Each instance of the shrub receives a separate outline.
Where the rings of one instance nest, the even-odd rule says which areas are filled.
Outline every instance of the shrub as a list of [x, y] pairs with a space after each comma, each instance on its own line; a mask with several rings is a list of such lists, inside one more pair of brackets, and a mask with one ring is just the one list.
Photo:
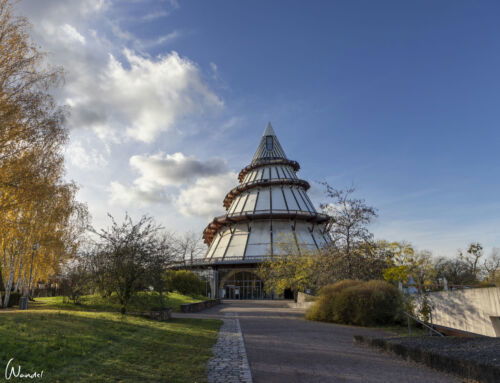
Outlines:
[[403, 305], [403, 299], [398, 289], [392, 285], [384, 281], [374, 280], [366, 282], [346, 280], [327, 286], [321, 290], [319, 298], [306, 315], [307, 319], [365, 326], [383, 324], [392, 324], [400, 319]]
[[167, 285], [169, 291], [176, 291], [182, 294], [187, 295], [204, 295], [206, 287], [205, 285], [205, 281], [201, 279], [198, 275], [190, 271], [181, 270], [179, 271], [169, 271], [167, 274]]
[[363, 281], [353, 280], [345, 280], [327, 285], [321, 288], [319, 293], [319, 297], [314, 305], [310, 308], [306, 314], [306, 318], [311, 320], [326, 321], [333, 321], [335, 300], [339, 292], [347, 288], [359, 285]]

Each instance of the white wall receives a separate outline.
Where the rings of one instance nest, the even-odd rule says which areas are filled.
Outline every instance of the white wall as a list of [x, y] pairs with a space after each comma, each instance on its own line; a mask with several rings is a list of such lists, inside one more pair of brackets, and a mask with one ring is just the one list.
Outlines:
[[430, 299], [433, 306], [432, 316], [434, 324], [457, 329], [478, 334], [496, 337], [500, 337], [500, 287], [494, 287], [492, 288], [481, 288], [436, 292], [430, 294]]

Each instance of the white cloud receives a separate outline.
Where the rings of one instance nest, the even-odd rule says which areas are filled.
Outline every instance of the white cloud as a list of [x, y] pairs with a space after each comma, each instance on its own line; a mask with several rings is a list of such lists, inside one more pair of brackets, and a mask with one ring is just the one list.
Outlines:
[[172, 32], [161, 36], [155, 39], [150, 42], [145, 44], [146, 47], [149, 47], [156, 46], [171, 42], [181, 36], [181, 33], [178, 31], [174, 31]]
[[154, 203], [168, 203], [171, 199], [163, 189], [150, 189], [148, 190], [142, 189], [136, 186], [128, 187], [118, 182], [112, 181], [108, 190], [110, 196], [109, 200], [111, 204], [131, 207], [138, 206], [142, 207]]
[[149, 21], [156, 20], [156, 19], [168, 16], [170, 13], [165, 10], [159, 10], [147, 14], [141, 17], [141, 20], [145, 21]]
[[120, 28], [115, 18], [106, 16], [113, 11], [110, 1], [86, 0], [79, 2], [77, 6], [70, 6], [69, 2], [50, 0], [44, 2], [29, 0], [20, 5], [20, 10], [33, 21], [35, 38], [49, 54], [51, 62], [62, 66], [66, 73], [66, 85], [57, 93], [61, 101], [70, 100], [72, 108], [68, 122], [73, 129], [88, 128], [103, 140], [111, 142], [122, 142], [127, 139], [151, 143], [162, 133], [177, 130], [177, 124], [187, 118], [196, 117], [221, 108], [224, 102], [207, 85], [197, 64], [173, 51], [152, 58], [145, 52], [151, 47], [168, 43], [180, 36], [180, 32], [175, 30], [144, 41], [137, 38], [132, 32]]
[[[162, 55], [153, 57], [147, 52], [151, 47], [163, 47], [182, 36], [184, 32], [165, 27], [157, 34], [142, 40], [135, 32], [137, 25], [145, 26], [145, 22], [167, 16], [179, 6], [176, 0], [170, 0], [170, 4], [120, 2], [113, 0], [82, 0], [75, 2], [60, 0], [24, 0], [16, 4], [19, 14], [27, 16], [33, 25], [33, 38], [48, 54], [49, 64], [63, 67], [65, 72], [65, 86], [54, 91], [57, 102], [69, 105], [71, 109], [67, 122], [71, 130], [71, 139], [65, 153], [68, 165], [68, 177], [82, 184], [82, 192], [93, 216], [98, 217], [109, 209], [117, 211], [122, 207], [144, 213], [153, 203], [158, 210], [178, 207], [185, 215], [197, 215], [186, 206], [185, 196], [202, 193], [196, 197], [201, 214], [220, 207], [226, 190], [220, 190], [218, 198], [210, 199], [218, 185], [210, 186], [210, 182], [222, 182], [229, 173], [226, 163], [219, 159], [199, 160], [194, 157], [169, 151], [174, 154], [136, 155], [138, 146], [154, 151], [174, 147], [178, 137], [193, 137], [199, 133], [199, 120], [221, 110], [224, 106], [223, 101], [207, 82], [206, 77], [212, 82], [219, 82], [212, 74], [217, 65], [208, 66], [206, 73], [196, 63], [176, 52], [163, 49]], [[178, 213], [175, 221], [196, 222], [193, 218], [182, 218]], [[237, 184], [233, 173], [229, 186]], [[130, 166], [122, 166], [128, 157]]]
[[69, 39], [70, 42], [78, 42], [82, 44], [85, 44], [85, 37], [80, 34], [74, 27], [68, 24], [65, 24], [60, 27], [61, 31], [65, 37]]
[[237, 174], [233, 172], [229, 172], [224, 174], [201, 178], [196, 181], [193, 185], [181, 191], [175, 203], [178, 209], [183, 215], [190, 216], [195, 216], [210, 217], [223, 214], [224, 210], [222, 202], [227, 192], [235, 186], [237, 178]]
[[92, 85], [77, 83], [70, 89], [73, 102], [73, 125], [90, 127], [102, 138], [127, 137], [148, 143], [153, 142], [162, 132], [171, 131], [181, 118], [202, 113], [208, 109], [221, 107], [223, 103], [204, 83], [197, 67], [193, 62], [180, 56], [175, 51], [155, 60], [140, 56], [127, 48], [123, 53], [127, 63], [127, 68], [111, 54], [106, 68], [92, 81]]
[[132, 156], [129, 161], [130, 165], [139, 175], [129, 187], [117, 182], [111, 182], [109, 190], [111, 203], [126, 206], [133, 206], [137, 204], [143, 206], [155, 203], [162, 203], [174, 201], [174, 205], [180, 213], [186, 216], [207, 216], [217, 213], [222, 213], [222, 202], [226, 193], [237, 183], [237, 174], [228, 170], [226, 162], [217, 158], [201, 161], [192, 156], [187, 156], [182, 153], [167, 154], [159, 153], [151, 156]]
[[66, 147], [65, 155], [66, 159], [74, 166], [83, 169], [89, 169], [103, 167], [107, 165], [108, 161], [106, 157], [103, 152], [98, 150], [95, 148], [91, 148], [85, 147], [80, 141], [74, 140]]
[[182, 153], [178, 152], [171, 155], [159, 152], [161, 153], [149, 156], [136, 155], [131, 157], [129, 162], [132, 168], [138, 172], [141, 176], [134, 181], [135, 184], [147, 187], [147, 185], [156, 184], [162, 186], [176, 185], [177, 186], [188, 183], [190, 180], [201, 177], [219, 174], [223, 173], [227, 171], [227, 166], [224, 160], [215, 158], [204, 161], [199, 160], [192, 156], [186, 156]]

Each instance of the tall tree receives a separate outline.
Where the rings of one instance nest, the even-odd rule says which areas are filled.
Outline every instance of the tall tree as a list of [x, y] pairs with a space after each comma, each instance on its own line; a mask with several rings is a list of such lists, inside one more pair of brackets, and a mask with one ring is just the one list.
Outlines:
[[475, 282], [479, 281], [480, 266], [479, 262], [483, 255], [483, 246], [479, 243], [471, 243], [468, 248], [466, 252], [459, 251], [459, 258], [468, 265], [471, 274], [474, 276]]
[[0, 303], [7, 306], [11, 290], [16, 289], [28, 293], [36, 278], [45, 278], [57, 272], [62, 259], [73, 254], [82, 228], [81, 224], [87, 215], [85, 206], [75, 201], [76, 185], [63, 181], [64, 163], [61, 149], [68, 139], [68, 131], [64, 124], [65, 108], [57, 105], [50, 93], [52, 87], [59, 85], [62, 81], [61, 69], [49, 67], [44, 59], [44, 55], [30, 39], [30, 25], [26, 19], [14, 16], [12, 4], [9, 0], [0, 0], [0, 119], [1, 123], [0, 136], [0, 269], [5, 285], [5, 295]]
[[206, 250], [206, 246], [203, 244], [201, 235], [197, 234], [193, 232], [187, 232], [182, 235], [175, 238], [175, 244], [179, 260], [186, 262], [193, 263], [193, 260], [202, 256]]
[[483, 267], [486, 274], [486, 277], [489, 282], [499, 284], [500, 282], [500, 248], [493, 248], [488, 258], [484, 260]]
[[353, 187], [343, 190], [335, 189], [325, 182], [325, 194], [331, 200], [321, 205], [322, 210], [334, 218], [329, 230], [333, 243], [332, 247], [342, 252], [344, 257], [347, 270], [347, 277], [352, 278], [354, 271], [355, 259], [360, 247], [371, 242], [374, 237], [367, 227], [377, 215], [375, 208], [370, 206], [362, 199], [352, 197], [355, 190]]

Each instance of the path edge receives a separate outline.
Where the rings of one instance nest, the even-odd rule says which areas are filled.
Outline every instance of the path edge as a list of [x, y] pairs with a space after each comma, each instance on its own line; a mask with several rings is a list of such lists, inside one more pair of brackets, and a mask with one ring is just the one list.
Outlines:
[[385, 351], [411, 361], [423, 364], [436, 370], [454, 374], [462, 378], [475, 380], [482, 383], [494, 383], [498, 382], [498, 376], [500, 376], [500, 368], [495, 367], [490, 365], [486, 365], [467, 360], [450, 357], [420, 348], [399, 344], [395, 344], [381, 338], [373, 338], [360, 335], [354, 335], [353, 339], [354, 343], [362, 344]]

